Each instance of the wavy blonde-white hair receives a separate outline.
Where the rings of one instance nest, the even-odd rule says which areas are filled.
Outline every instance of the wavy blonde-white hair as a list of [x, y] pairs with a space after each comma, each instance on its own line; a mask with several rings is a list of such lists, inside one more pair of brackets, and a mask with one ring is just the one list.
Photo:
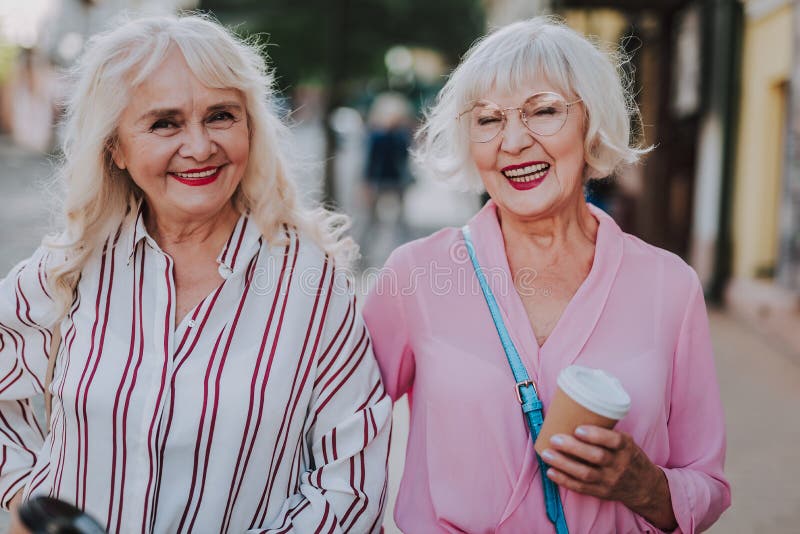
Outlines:
[[283, 225], [288, 225], [309, 236], [341, 266], [348, 266], [357, 253], [355, 242], [342, 236], [349, 224], [348, 218], [319, 207], [301, 205], [290, 166], [296, 159], [290, 156], [290, 132], [277, 113], [274, 101], [273, 76], [266, 64], [261, 47], [254, 42], [241, 39], [206, 15], [190, 14], [183, 16], [144, 18], [127, 22], [116, 28], [92, 37], [73, 72], [72, 96], [67, 100], [63, 134], [63, 158], [55, 178], [63, 193], [60, 209], [64, 218], [62, 231], [49, 244], [66, 250], [65, 261], [52, 266], [49, 276], [63, 305], [68, 306], [81, 271], [90, 256], [118, 227], [143, 196], [126, 171], [120, 171], [113, 162], [111, 154], [116, 142], [116, 128], [133, 90], [158, 67], [171, 47], [179, 49], [193, 73], [211, 88], [239, 89], [245, 97], [251, 149], [247, 168], [232, 200], [240, 212], [248, 211], [269, 243], [280, 243], [284, 237]]
[[417, 134], [417, 146], [413, 152], [418, 163], [463, 190], [483, 190], [483, 185], [474, 163], [470, 159], [468, 134], [456, 118], [472, 102], [493, 91], [510, 92], [529, 86], [535, 80], [545, 80], [568, 99], [581, 99], [585, 113], [585, 179], [609, 176], [622, 165], [636, 162], [640, 156], [650, 150], [631, 138], [631, 119], [639, 119], [639, 112], [622, 69], [625, 59], [622, 53], [608, 53], [556, 17], [543, 16], [513, 23], [492, 32], [480, 39], [469, 49], [440, 92], [422, 127]]

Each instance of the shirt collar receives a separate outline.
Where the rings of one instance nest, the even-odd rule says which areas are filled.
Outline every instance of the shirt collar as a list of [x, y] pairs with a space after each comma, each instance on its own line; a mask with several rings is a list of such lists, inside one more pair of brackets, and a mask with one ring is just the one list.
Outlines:
[[132, 224], [130, 227], [130, 235], [127, 241], [129, 247], [127, 252], [128, 264], [131, 262], [139, 242], [149, 237], [143, 219], [143, 201], [139, 200], [135, 208], [131, 210], [128, 216], [132, 218]]
[[240, 217], [232, 232], [217, 258], [221, 275], [226, 278], [233, 274], [237, 274], [245, 269], [256, 250], [260, 248], [262, 240], [261, 232], [256, 223], [251, 218], [249, 212], [245, 212]]
[[[250, 216], [249, 211], [240, 216], [231, 234], [215, 260], [219, 265], [220, 273], [225, 279], [241, 271], [248, 263], [256, 249], [260, 247], [261, 241], [261, 233], [257, 226]], [[143, 216], [144, 206], [143, 201], [139, 201], [137, 207], [128, 215], [131, 219], [129, 234], [127, 241], [128, 245], [127, 256], [129, 265], [135, 253], [140, 242], [145, 241], [155, 248], [159, 248], [156, 242], [149, 234], [145, 225]]]
[[[491, 198], [484, 206], [469, 222], [470, 228], [482, 244], [482, 247], [486, 247], [486, 257], [491, 258], [505, 258], [505, 246], [497, 212], [497, 206]], [[612, 217], [599, 208], [590, 203], [586, 203], [593, 216], [598, 220], [597, 247], [601, 253], [606, 252], [607, 246], [612, 242], [622, 237], [622, 231]], [[504, 267], [508, 269], [507, 260], [499, 265]]]

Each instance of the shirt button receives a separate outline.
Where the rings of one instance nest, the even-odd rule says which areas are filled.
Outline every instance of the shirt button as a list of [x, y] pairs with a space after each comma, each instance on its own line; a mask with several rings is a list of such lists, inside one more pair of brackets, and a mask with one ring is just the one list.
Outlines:
[[195, 326], [196, 324], [195, 320], [189, 320], [188, 322], [188, 326], [191, 328]]
[[223, 279], [227, 279], [231, 277], [233, 273], [232, 269], [228, 266], [224, 264], [220, 264], [218, 268], [218, 271], [220, 275]]

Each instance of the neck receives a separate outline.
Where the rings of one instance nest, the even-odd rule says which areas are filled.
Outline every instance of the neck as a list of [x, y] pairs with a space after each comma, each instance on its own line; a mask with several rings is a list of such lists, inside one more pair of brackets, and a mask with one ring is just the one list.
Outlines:
[[559, 256], [559, 252], [588, 245], [593, 246], [596, 240], [599, 223], [591, 213], [585, 201], [580, 197], [559, 211], [541, 216], [520, 216], [498, 206], [497, 212], [507, 251], [511, 243], [516, 250], [528, 250], [536, 253], [540, 257], [554, 254]]
[[184, 217], [168, 216], [157, 212], [148, 204], [144, 219], [148, 232], [163, 250], [170, 251], [171, 249], [189, 247], [211, 248], [212, 253], [216, 254], [221, 246], [230, 235], [238, 220], [239, 215], [231, 203], [227, 203], [219, 210], [203, 217], [191, 216]]

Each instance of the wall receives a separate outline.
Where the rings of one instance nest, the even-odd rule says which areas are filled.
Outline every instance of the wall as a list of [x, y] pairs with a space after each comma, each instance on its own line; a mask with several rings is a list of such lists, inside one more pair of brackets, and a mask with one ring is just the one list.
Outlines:
[[[790, 2], [768, 2], [745, 2], [746, 15], [742, 66], [742, 88], [740, 104], [739, 131], [736, 152], [733, 221], [733, 274], [735, 278], [769, 277], [776, 264], [778, 249], [778, 210], [782, 179], [782, 167], [787, 111], [785, 95], [790, 74], [792, 23]], [[767, 4], [773, 4], [762, 9]]]

